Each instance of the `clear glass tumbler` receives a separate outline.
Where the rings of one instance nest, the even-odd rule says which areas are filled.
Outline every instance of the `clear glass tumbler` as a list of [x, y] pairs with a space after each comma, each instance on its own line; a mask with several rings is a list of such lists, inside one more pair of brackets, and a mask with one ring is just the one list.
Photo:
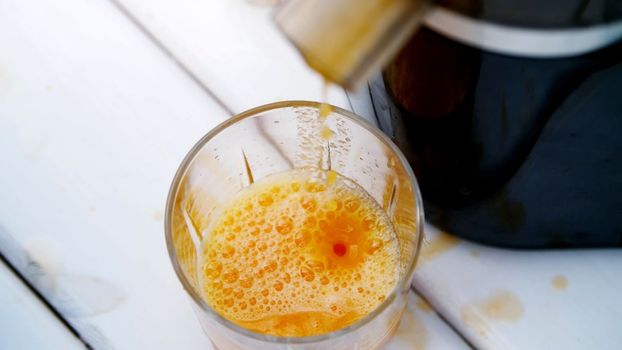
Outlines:
[[[189, 295], [203, 328], [215, 346], [220, 349], [373, 349], [378, 347], [388, 339], [396, 328], [406, 303], [416, 261], [423, 236], [423, 209], [419, 189], [412, 170], [399, 149], [379, 130], [352, 113], [336, 107], [325, 117], [319, 117], [320, 104], [315, 102], [287, 101], [258, 107], [235, 116], [212, 130], [192, 148], [178, 169], [169, 192], [165, 222], [166, 243], [173, 266], [183, 286]], [[400, 249], [399, 279], [394, 290], [374, 311], [348, 327], [323, 335], [304, 337], [280, 337], [256, 333], [238, 326], [219, 315], [203, 300], [198, 288], [197, 265], [197, 254], [203, 235], [219, 209], [233, 199], [240, 190], [255, 181], [272, 174], [302, 167], [313, 167], [333, 170], [353, 180], [365, 189], [383, 208], [394, 225]]]

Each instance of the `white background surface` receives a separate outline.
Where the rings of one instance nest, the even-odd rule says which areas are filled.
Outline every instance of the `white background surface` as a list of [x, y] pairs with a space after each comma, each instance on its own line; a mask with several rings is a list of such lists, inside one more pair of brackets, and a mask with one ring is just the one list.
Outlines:
[[[164, 243], [162, 215], [168, 186], [181, 159], [198, 138], [230, 115], [261, 104], [286, 99], [320, 100], [322, 84], [275, 29], [269, 18], [271, 9], [240, 0], [155, 0], [151, 1], [123, 0], [116, 4], [108, 0], [0, 1], [0, 252], [56, 308], [89, 345], [99, 349], [210, 349], [169, 262]], [[434, 228], [427, 227], [429, 236], [415, 280], [415, 288], [474, 346], [493, 349], [588, 348], [611, 349], [622, 343], [622, 300], [618, 295], [622, 287], [622, 250], [604, 251], [522, 252], [494, 249], [438, 237]], [[25, 288], [4, 269], [0, 273], [0, 300], [13, 300], [21, 295], [29, 307], [11, 307], [0, 313], [3, 344], [42, 348], [41, 339], [51, 339], [48, 348], [68, 348], [77, 342]], [[397, 337], [386, 347], [392, 349], [451, 349], [468, 347], [456, 333], [414, 295]], [[499, 302], [492, 311], [481, 305], [501, 290], [513, 295], [509, 306]], [[350, 103], [342, 90], [333, 87], [328, 97], [332, 103], [350, 109]], [[357, 114], [372, 115], [364, 92], [352, 99]], [[565, 290], [553, 287], [552, 278], [561, 274], [568, 280]], [[24, 336], [29, 328], [39, 331], [36, 337]]]

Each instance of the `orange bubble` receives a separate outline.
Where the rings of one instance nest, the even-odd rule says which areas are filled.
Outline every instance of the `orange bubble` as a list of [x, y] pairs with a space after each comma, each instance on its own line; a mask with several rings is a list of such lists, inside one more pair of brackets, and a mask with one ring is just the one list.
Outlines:
[[225, 226], [229, 226], [233, 224], [234, 220], [235, 219], [231, 216], [227, 216], [225, 219], [224, 224]]
[[301, 188], [300, 183], [299, 183], [295, 181], [290, 184], [290, 186], [292, 191], [294, 192], [298, 192], [300, 189]]
[[236, 282], [239, 276], [239, 272], [235, 269], [233, 269], [228, 271], [223, 274], [223, 280], [227, 283], [231, 283]]
[[235, 248], [234, 248], [231, 246], [225, 246], [223, 250], [222, 256], [225, 258], [229, 258], [233, 256], [235, 253]]
[[291, 232], [294, 226], [293, 222], [290, 218], [286, 217], [281, 217], [283, 218], [280, 218], [276, 225], [276, 230], [281, 234], [287, 234]]
[[349, 199], [345, 201], [344, 206], [349, 212], [354, 212], [358, 209], [360, 204], [359, 203], [357, 200], [353, 199]]
[[328, 202], [327, 207], [328, 210], [337, 211], [341, 210], [343, 206], [343, 204], [340, 200], [336, 199], [335, 199]]
[[263, 193], [259, 195], [259, 197], [258, 201], [260, 205], [266, 207], [272, 205], [273, 201], [273, 199], [271, 195], [266, 193]]
[[314, 212], [317, 208], [317, 204], [315, 200], [311, 198], [305, 197], [301, 200], [301, 206], [308, 212]]
[[320, 261], [312, 259], [310, 259], [305, 262], [308, 267], [312, 270], [316, 272], [320, 272], [324, 270], [324, 264]]
[[359, 254], [359, 246], [356, 244], [351, 244], [348, 246], [347, 253], [348, 257], [353, 260], [358, 258]]
[[240, 285], [244, 288], [251, 288], [254, 282], [252, 277], [250, 276], [248, 276], [240, 280]]
[[276, 261], [270, 261], [265, 267], [264, 269], [268, 272], [273, 272], [277, 269], [277, 265]]
[[303, 231], [296, 235], [294, 243], [295, 241], [296, 246], [301, 248], [305, 246], [309, 243], [311, 239], [311, 235], [309, 231]]
[[222, 264], [217, 262], [214, 263], [205, 265], [204, 273], [209, 277], [211, 278], [215, 278], [219, 276], [222, 270]]
[[366, 230], [371, 230], [374, 228], [374, 224], [375, 224], [374, 220], [368, 219], [364, 219], [362, 222], [362, 227]]
[[326, 186], [324, 184], [314, 180], [309, 180], [305, 182], [305, 190], [308, 192], [313, 193], [322, 192], [326, 190]]
[[311, 269], [310, 269], [306, 267], [301, 267], [300, 270], [300, 274], [305, 281], [309, 282], [313, 281], [315, 276]]

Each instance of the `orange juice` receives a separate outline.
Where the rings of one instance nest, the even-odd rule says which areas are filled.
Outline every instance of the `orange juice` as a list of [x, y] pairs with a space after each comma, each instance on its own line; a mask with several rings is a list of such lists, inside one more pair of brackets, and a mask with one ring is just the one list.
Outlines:
[[199, 287], [203, 297], [214, 310], [227, 319], [243, 327], [260, 333], [281, 336], [312, 336], [337, 330], [352, 324], [372, 311], [391, 293], [399, 278], [399, 248], [393, 227], [383, 210], [365, 190], [351, 180], [334, 172], [314, 169], [298, 169], [269, 176], [245, 188], [224, 208], [205, 234], [200, 251], [199, 266]]

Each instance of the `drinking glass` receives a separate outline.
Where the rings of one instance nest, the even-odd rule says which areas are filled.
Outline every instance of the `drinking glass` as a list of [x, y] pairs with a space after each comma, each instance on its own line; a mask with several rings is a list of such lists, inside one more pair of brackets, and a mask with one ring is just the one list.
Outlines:
[[[328, 106], [306, 101], [285, 101], [261, 106], [242, 113], [224, 122], [209, 132], [191, 149], [181, 164], [173, 180], [167, 202], [165, 222], [166, 243], [175, 272], [189, 296], [202, 327], [216, 347], [221, 349], [374, 349], [384, 343], [393, 333], [405, 308], [415, 265], [423, 236], [423, 209], [419, 188], [412, 170], [399, 149], [379, 130], [351, 112], [332, 106], [328, 115], [320, 114], [320, 107], [324, 111]], [[317, 168], [335, 171], [362, 186], [380, 205], [392, 222], [399, 245], [399, 278], [394, 289], [375, 310], [351, 325], [336, 331], [315, 336], [297, 337], [282, 337], [257, 333], [241, 327], [219, 315], [203, 300], [197, 272], [201, 269], [197, 257], [203, 236], [209, 233], [208, 227], [217, 217], [217, 213], [232, 200], [241, 189], [267, 176], [295, 168]]]

